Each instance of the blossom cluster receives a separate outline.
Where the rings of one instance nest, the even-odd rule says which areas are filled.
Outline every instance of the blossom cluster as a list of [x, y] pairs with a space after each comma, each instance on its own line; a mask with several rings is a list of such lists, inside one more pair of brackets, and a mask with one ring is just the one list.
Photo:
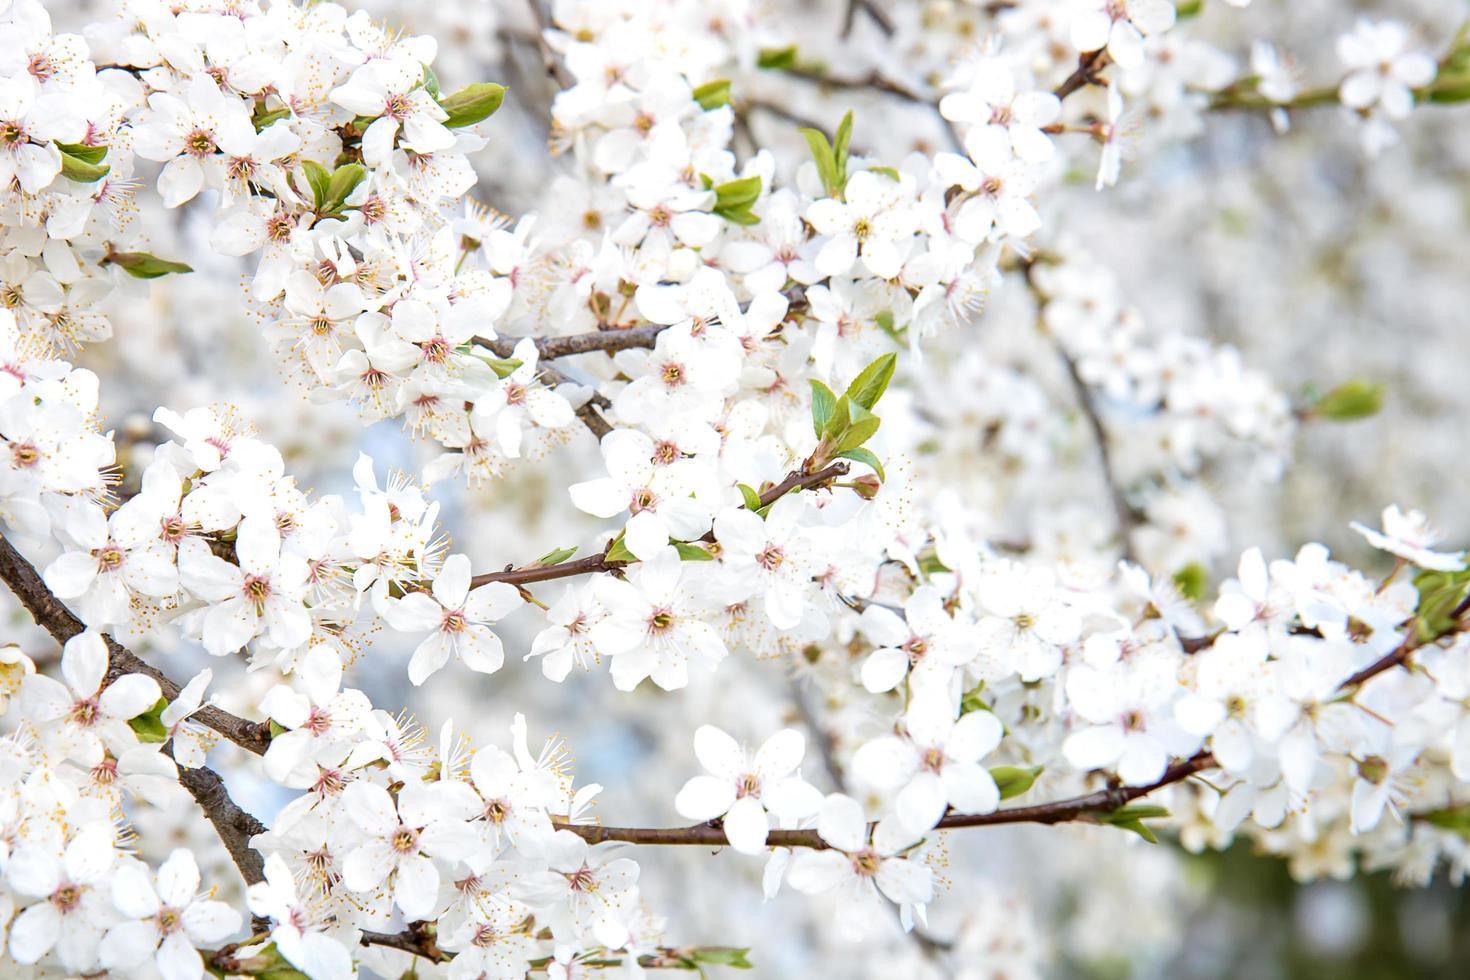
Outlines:
[[[1364, 415], [1353, 389], [1300, 406], [1230, 344], [1144, 324], [1105, 259], [1071, 240], [1046, 207], [1079, 165], [1098, 166], [1098, 188], [1120, 181], [1126, 111], [1150, 116], [1155, 139], [1189, 136], [1210, 111], [1345, 107], [1369, 152], [1384, 152], [1418, 100], [1457, 101], [1462, 51], [1435, 62], [1395, 23], [1363, 22], [1341, 38], [1339, 84], [1303, 91], [1273, 48], [1258, 43], [1245, 67], [1197, 36], [1169, 0], [1030, 0], [945, 15], [988, 19], [994, 38], [962, 46], [935, 20], [897, 25], [920, 83], [836, 74], [780, 40], [781, 15], [710, 18], [698, 4], [559, 2], [532, 40], [559, 82], [547, 111], [558, 166], [538, 211], [513, 220], [467, 200], [506, 90], [490, 82], [440, 86], [437, 43], [330, 3], [117, 3], [115, 19], [59, 34], [39, 0], [15, 0], [0, 13], [0, 229], [0, 575], [63, 647], [54, 668], [16, 647], [0, 649], [0, 962], [72, 973], [342, 977], [416, 969], [463, 979], [746, 964], [743, 949], [675, 945], [642, 893], [628, 844], [705, 843], [764, 858], [763, 892], [850, 897], [849, 928], [893, 905], [905, 930], [920, 929], [943, 886], [943, 832], [1006, 821], [1004, 801], [1025, 795], [1047, 822], [1078, 820], [1199, 848], [1249, 836], [1305, 878], [1384, 866], [1413, 881], [1470, 866], [1464, 784], [1470, 781], [1470, 569], [1417, 512], [1391, 507], [1361, 535], [1395, 564], [1375, 577], [1310, 543], [1285, 560], [1249, 547], [1209, 602], [1204, 568], [1225, 553], [1223, 510], [1205, 479], [1213, 472], [1281, 473], [1300, 420]], [[229, 407], [153, 408], [145, 456], [123, 454], [83, 347], [126, 330], [107, 305], [146, 282], [192, 271], [152, 252], [135, 208], [153, 202], [201, 221], [215, 253], [243, 260], [255, 332], [315, 402], [349, 401], [367, 424], [392, 419], [428, 454], [405, 473], [358, 454], [351, 496], [301, 488], [281, 450]], [[515, 712], [508, 749], [374, 704], [375, 676], [401, 646], [407, 681], [513, 674], [530, 659], [551, 683], [606, 669], [615, 692], [683, 692], [742, 668], [795, 673], [823, 695], [809, 732], [689, 726], [698, 765], [660, 807], [688, 827], [603, 827], [559, 737], [533, 753], [525, 713]], [[451, 474], [494, 495], [520, 462], [589, 451], [557, 502], [603, 524], [570, 547], [485, 570], [440, 527]], [[801, 129], [798, 155], [759, 142], [752, 120], [770, 78], [901, 98], [947, 143], [898, 149], [863, 114]], [[1057, 445], [1099, 462], [1101, 496], [1048, 525], [1029, 513], [1013, 541], [978, 501], [988, 481], [945, 471], [976, 453], [1031, 484], [1056, 483]], [[202, 806], [246, 889], [191, 843], [159, 855], [140, 831], [187, 797]], [[235, 805], [216, 769], [249, 775], [286, 801], [267, 829]], [[140, 657], [161, 647], [203, 663], [181, 687]], [[236, 665], [249, 673], [244, 694], [209, 688]]]

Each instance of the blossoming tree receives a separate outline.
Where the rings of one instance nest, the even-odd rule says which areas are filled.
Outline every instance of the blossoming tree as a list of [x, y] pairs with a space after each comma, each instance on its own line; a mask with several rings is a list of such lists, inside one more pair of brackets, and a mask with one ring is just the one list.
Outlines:
[[[750, 864], [770, 901], [795, 909], [838, 906], [841, 936], [880, 922], [900, 948], [942, 965], [990, 927], [980, 920], [941, 936], [925, 920], [939, 893], [972, 894], [963, 862], [946, 867], [949, 842], [1017, 824], [1090, 824], [1102, 840], [1257, 841], [1306, 878], [1354, 866], [1463, 867], [1470, 814], [1470, 578], [1464, 552], [1440, 546], [1423, 514], [1390, 506], [1363, 535], [1393, 566], [1376, 576], [1348, 567], [1316, 543], [1273, 561], [1257, 546], [1221, 566], [1212, 487], [1225, 475], [1285, 471], [1297, 429], [1372, 415], [1382, 390], [1359, 380], [1295, 401], [1228, 344], [1143, 322], [1101, 252], [1070, 235], [1079, 172], [1105, 196], [1126, 189], [1123, 137], [1142, 128], [1154, 149], [1185, 141], [1217, 115], [1254, 113], [1283, 134], [1305, 113], [1336, 113], [1369, 155], [1392, 153], [1399, 125], [1470, 97], [1467, 31], [1419, 40], [1390, 19], [1342, 23], [1333, 65], [1307, 85], [1267, 40], [1237, 51], [1208, 28], [1252, 12], [1169, 0], [1032, 0], [964, 5], [849, 2], [815, 13], [728, 3], [561, 0], [445, 23], [446, 46], [334, 3], [114, 0], [68, 34], [38, 0], [8, 0], [0, 13], [0, 578], [41, 629], [0, 650], [0, 933], [6, 974], [285, 977], [586, 975], [751, 966], [750, 935], [682, 937], [668, 930], [638, 863], [683, 844], [699, 861]], [[316, 431], [165, 387], [110, 394], [151, 351], [153, 299], [202, 280], [198, 314], [249, 313], [207, 350], [217, 373], [240, 345], [273, 353], [259, 413], [288, 417], [287, 392], [307, 392], [307, 415], [352, 409], [399, 465], [274, 444]], [[647, 823], [602, 808], [558, 737], [537, 748], [532, 733], [582, 714], [595, 687], [602, 703], [676, 705], [660, 775], [620, 769]], [[521, 120], [548, 128], [554, 160], [513, 185], [540, 202], [515, 219], [464, 200], [503, 147], [503, 85], [457, 74], [478, 47], [506, 43], [533, 55]], [[565, 519], [556, 548], [539, 556], [511, 512], [523, 496]], [[292, 471], [318, 455], [331, 461], [314, 493]], [[116, 401], [149, 401], [150, 422], [110, 417]], [[1058, 483], [1076, 489], [1064, 522], [1047, 513]], [[781, 94], [801, 90], [822, 110], [814, 119]]]

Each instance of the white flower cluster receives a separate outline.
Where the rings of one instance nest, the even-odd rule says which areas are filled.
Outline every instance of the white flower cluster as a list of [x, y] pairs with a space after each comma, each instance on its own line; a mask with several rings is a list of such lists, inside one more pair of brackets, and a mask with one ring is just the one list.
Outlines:
[[[1372, 150], [1440, 73], [1395, 24], [1362, 25], [1339, 46], [1350, 73], [1337, 88], [1305, 98], [1270, 48], [1257, 47], [1248, 79], [1176, 27], [1168, 0], [989, 4], [1004, 45], [926, 47], [934, 96], [876, 73], [869, 85], [764, 44], [768, 28], [751, 10], [727, 21], [694, 4], [560, 2], [534, 42], [564, 83], [548, 110], [561, 165], [537, 214], [512, 222], [469, 202], [482, 124], [506, 94], [489, 82], [441, 91], [434, 39], [390, 30], [335, 4], [119, 1], [114, 21], [59, 35], [38, 0], [14, 0], [0, 12], [0, 463], [0, 575], [65, 647], [52, 673], [10, 645], [0, 656], [0, 930], [6, 963], [74, 974], [345, 977], [413, 962], [454, 979], [744, 963], [741, 949], [667, 946], [623, 844], [700, 843], [768, 857], [763, 887], [891, 902], [912, 930], [940, 891], [941, 830], [1009, 821], [1001, 802], [1026, 793], [1040, 822], [1091, 821], [1152, 838], [1169, 816], [1186, 846], [1220, 846], [1248, 834], [1304, 876], [1351, 873], [1358, 858], [1422, 881], [1445, 861], [1469, 869], [1470, 670], [1465, 553], [1441, 551], [1422, 514], [1391, 507], [1364, 537], [1399, 561], [1377, 582], [1310, 544], [1286, 561], [1249, 548], [1211, 605], [1198, 579], [1223, 547], [1222, 512], [1201, 476], [1239, 447], [1257, 469], [1281, 469], [1299, 411], [1232, 347], [1145, 326], [1106, 267], [1054, 229], [1044, 202], [1076, 162], [1067, 134], [1103, 143], [1100, 185], [1117, 180], [1127, 106], [1193, 119], [1213, 108], [1285, 109], [1336, 100], [1366, 120]], [[380, 479], [368, 454], [353, 467], [357, 502], [300, 489], [282, 454], [228, 408], [156, 409], [152, 421], [172, 436], [129, 473], [103, 424], [98, 375], [60, 358], [113, 332], [101, 308], [122, 283], [191, 271], [148, 252], [132, 214], [144, 168], [165, 207], [207, 214], [212, 248], [253, 262], [246, 291], [266, 341], [318, 400], [349, 399], [368, 422], [397, 418], [435, 454], [419, 473]], [[672, 800], [686, 828], [599, 827], [559, 737], [533, 755], [521, 712], [507, 750], [376, 707], [352, 671], [406, 633], [412, 686], [442, 671], [502, 672], [511, 616], [532, 620], [525, 651], [552, 682], [607, 663], [614, 689], [680, 691], [732, 660], [777, 660], [823, 692], [826, 795], [802, 773], [807, 736], [782, 727], [752, 752], [712, 723], [692, 733], [701, 766]], [[439, 530], [440, 506], [422, 486], [456, 472], [479, 484], [586, 431], [598, 436], [601, 461], [566, 488], [572, 507], [611, 524], [594, 545], [479, 574]], [[1053, 444], [1087, 427], [1102, 465], [1108, 527], [1004, 542], [945, 459], [993, 450], [1006, 467], [1055, 481]], [[901, 97], [952, 138], [952, 149], [880, 156], [883, 135], [848, 113], [830, 134], [808, 127], [800, 161], [758, 145], [741, 101], [770, 73]], [[184, 789], [203, 807], [249, 888], [234, 906], [205, 889], [193, 839], [152, 866], [133, 851], [133, 827], [182, 803]], [[1024, 280], [1029, 336], [1055, 344], [1082, 423], [1055, 426], [1049, 393], [974, 322], [984, 299]], [[176, 635], [224, 664], [237, 657], [264, 682], [238, 718], [207, 698], [212, 668], [179, 687], [134, 655]], [[288, 800], [267, 830], [235, 806], [209, 758], [221, 737], [262, 757], [251, 774]], [[11, 541], [44, 558], [38, 576]]]

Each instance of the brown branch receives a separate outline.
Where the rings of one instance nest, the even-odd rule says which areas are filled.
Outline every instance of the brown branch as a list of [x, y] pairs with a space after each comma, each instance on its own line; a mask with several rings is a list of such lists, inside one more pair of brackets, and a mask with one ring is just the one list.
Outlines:
[[[948, 813], [937, 826], [938, 830], [1027, 823], [1050, 825], [1067, 822], [1097, 822], [1097, 817], [1114, 811], [1127, 804], [1215, 766], [1214, 756], [1208, 751], [1202, 751], [1169, 767], [1159, 780], [1142, 786], [1115, 786], [1063, 800], [972, 815]], [[637, 844], [677, 846], [682, 845], [721, 847], [728, 843], [718, 820], [688, 827], [666, 828], [638, 828], [556, 823], [556, 828], [571, 831], [591, 843], [619, 841]], [[1381, 673], [1406, 663], [1409, 656], [1422, 644], [1411, 621], [1408, 635], [1395, 650], [1345, 680], [1337, 690], [1346, 691]], [[814, 829], [771, 831], [766, 844], [771, 847], [829, 848]], [[1470, 623], [1457, 621], [1455, 632], [1470, 629]]]
[[[495, 582], [502, 582], [519, 586], [533, 583], [594, 573], [616, 571], [631, 563], [626, 561], [609, 560], [605, 550], [592, 556], [546, 565], [532, 565], [519, 568], [507, 568], [500, 572], [484, 573], [472, 577], [471, 586], [476, 587]], [[847, 473], [850, 466], [845, 462], [837, 462], [809, 475], [795, 470], [780, 483], [773, 486], [760, 495], [761, 507], [766, 506], [793, 490], [820, 487]], [[703, 540], [714, 540], [710, 533]]]
[[178, 770], [179, 781], [203, 810], [247, 884], [254, 884], [264, 880], [262, 855], [250, 845], [250, 839], [256, 835], [266, 832], [267, 828], [252, 815], [239, 807], [230, 797], [221, 777], [208, 767], [188, 768], [180, 766]]
[[[52, 594], [33, 565], [22, 556], [5, 536], [0, 536], [0, 576], [40, 626], [46, 629], [58, 642], [63, 643], [85, 630], [85, 624]], [[192, 718], [253, 753], [263, 754], [269, 743], [269, 724], [248, 721], [214, 706], [203, 706]], [[111, 636], [103, 634], [109, 653], [109, 664], [103, 686], [126, 674], [136, 673], [146, 675], [157, 681], [165, 697], [173, 701], [181, 689], [172, 680], [116, 642]]]
[[1082, 88], [1097, 82], [1097, 75], [1110, 62], [1105, 48], [1080, 56], [1077, 69], [1055, 89], [1054, 93], [1058, 99], [1064, 100], [1070, 95]]
[[1055, 346], [1070, 379], [1079, 408], [1087, 420], [1097, 447], [1100, 469], [1114, 514], [1123, 558], [1131, 562], [1136, 559], [1131, 536], [1139, 522], [1139, 514], [1125, 498], [1118, 480], [1112, 460], [1108, 434], [1089, 386], [1081, 376], [1076, 363], [1058, 340]]
[[[611, 353], [627, 349], [654, 347], [658, 335], [668, 327], [658, 324], [648, 324], [641, 326], [622, 329], [609, 329], [558, 337], [532, 337], [541, 360], [548, 360], [585, 353], [600, 351]], [[470, 342], [492, 349], [500, 358], [513, 357], [515, 346], [525, 337], [499, 337], [492, 339], [476, 336]]]

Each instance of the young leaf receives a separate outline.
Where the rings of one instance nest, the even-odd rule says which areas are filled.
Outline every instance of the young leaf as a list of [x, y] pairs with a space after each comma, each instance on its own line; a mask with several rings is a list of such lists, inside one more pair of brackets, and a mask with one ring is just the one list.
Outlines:
[[482, 359], [495, 373], [498, 378], [503, 379], [508, 377], [524, 364], [521, 360], [513, 358], [504, 359], [487, 357]]
[[850, 140], [853, 124], [853, 114], [850, 109], [844, 116], [835, 134], [833, 145], [834, 170], [836, 175], [836, 181], [839, 193], [845, 188]]
[[1031, 767], [1000, 766], [988, 770], [1000, 791], [1000, 799], [1006, 800], [1023, 794], [1029, 790], [1045, 768], [1041, 766]]
[[724, 947], [703, 947], [694, 949], [689, 955], [690, 960], [697, 963], [726, 966], [737, 969], [753, 969], [748, 957], [750, 952], [750, 948]]
[[461, 89], [439, 103], [449, 116], [442, 124], [448, 128], [460, 128], [478, 123], [492, 115], [502, 104], [506, 91], [505, 86], [494, 83], [476, 83]]
[[819, 177], [828, 196], [835, 197], [840, 196], [840, 188], [833, 149], [824, 133], [812, 128], [801, 128], [800, 132], [808, 143]]
[[154, 279], [170, 273], [189, 273], [194, 270], [186, 264], [162, 259], [145, 252], [113, 252], [100, 259], [101, 264], [114, 264], [123, 268], [128, 274], [141, 279]]
[[572, 557], [578, 551], [577, 547], [572, 547], [556, 549], [544, 555], [537, 560], [536, 564], [541, 565], [553, 565], [558, 564]]
[[1173, 580], [1181, 595], [1191, 600], [1198, 601], [1204, 597], [1208, 580], [1208, 573], [1204, 566], [1197, 562], [1192, 562], [1178, 570], [1173, 576]]
[[709, 561], [714, 559], [714, 555], [699, 545], [687, 542], [674, 541], [673, 544], [681, 560], [686, 561]]
[[426, 91], [436, 100], [440, 97], [440, 88], [438, 79], [436, 74], [431, 67], [426, 65], [424, 68], [422, 83]]
[[809, 381], [812, 392], [812, 408], [814, 432], [818, 439], [822, 436], [834, 412], [836, 403], [836, 397], [833, 391], [820, 381], [813, 379]]
[[1351, 421], [1372, 416], [1382, 408], [1385, 390], [1385, 385], [1355, 378], [1340, 385], [1328, 392], [1310, 408], [1309, 413], [1313, 416], [1338, 421]]
[[78, 183], [94, 183], [107, 175], [110, 170], [109, 166], [100, 162], [107, 155], [107, 146], [96, 147], [71, 144], [57, 144], [61, 157], [61, 173], [68, 179]]
[[771, 70], [785, 70], [795, 66], [797, 59], [797, 46], [792, 45], [780, 48], [771, 48], [763, 49], [758, 53], [757, 64], [759, 68]]
[[896, 354], [890, 352], [879, 357], [864, 368], [848, 387], [846, 393], [853, 401], [866, 409], [873, 409], [885, 391], [894, 373], [897, 358]]
[[841, 438], [850, 425], [852, 404], [848, 396], [844, 395], [837, 399], [833, 412], [821, 434], [822, 438], [834, 444]]
[[848, 426], [837, 440], [837, 449], [839, 453], [859, 448], [878, 430], [881, 420], [859, 404], [845, 397], [849, 402], [850, 421]]
[[331, 175], [321, 207], [323, 213], [331, 214], [339, 212], [346, 200], [366, 176], [366, 170], [361, 164], [348, 163], [337, 168]]
[[141, 742], [150, 743], [161, 743], [168, 738], [168, 730], [161, 720], [161, 714], [168, 704], [167, 697], [161, 697], [147, 711], [129, 720], [128, 725], [134, 731]]
[[751, 213], [751, 207], [759, 198], [763, 182], [758, 175], [726, 182], [713, 188], [716, 194], [716, 202], [713, 213], [738, 224], [747, 225], [758, 223], [759, 219]]
[[261, 132], [276, 122], [291, 115], [291, 110], [286, 107], [273, 110], [266, 110], [263, 103], [259, 103], [252, 117], [252, 123], [257, 133]]
[[840, 452], [839, 457], [862, 463], [873, 469], [880, 481], [886, 481], [886, 475], [882, 464], [878, 457], [871, 450], [864, 448], [857, 448]]
[[605, 554], [604, 560], [610, 562], [634, 562], [638, 560], [627, 547], [621, 533]]
[[321, 164], [311, 160], [304, 160], [302, 164], [308, 183], [312, 191], [315, 209], [320, 213], [323, 209], [331, 181], [331, 176]]
[[754, 511], [758, 511], [762, 506], [759, 494], [752, 488], [744, 484], [737, 484], [738, 488], [741, 492], [745, 508]]
[[693, 98], [706, 112], [730, 104], [731, 82], [727, 79], [718, 79], [706, 83], [693, 90]]

